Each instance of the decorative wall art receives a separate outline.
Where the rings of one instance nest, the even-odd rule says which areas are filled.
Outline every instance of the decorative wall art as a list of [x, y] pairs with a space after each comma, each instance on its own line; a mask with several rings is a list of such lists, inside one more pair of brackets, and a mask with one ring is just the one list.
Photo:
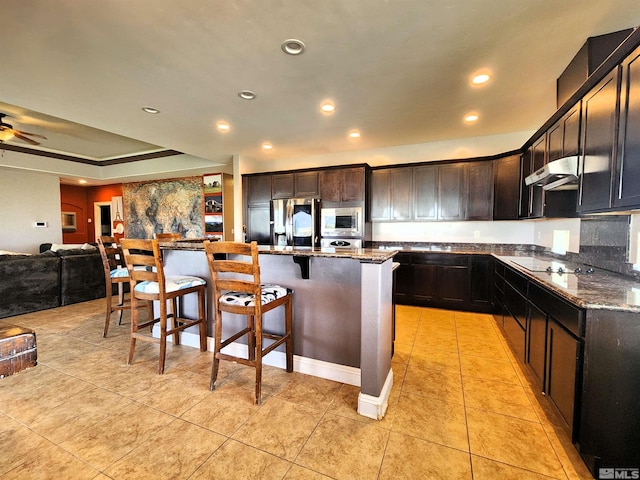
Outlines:
[[186, 177], [186, 178], [145, 182], [128, 183], [123, 185], [123, 191], [125, 226], [125, 236], [131, 238], [153, 238], [156, 233], [182, 233], [183, 238], [202, 238], [204, 234], [204, 219], [203, 186], [202, 177]]

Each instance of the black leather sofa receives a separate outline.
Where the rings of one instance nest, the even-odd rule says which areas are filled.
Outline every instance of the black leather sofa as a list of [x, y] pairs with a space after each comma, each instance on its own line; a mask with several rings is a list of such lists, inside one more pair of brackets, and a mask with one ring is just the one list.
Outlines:
[[105, 297], [105, 282], [101, 258], [98, 250], [88, 252], [81, 249], [50, 251], [51, 244], [42, 244], [40, 248], [41, 253], [34, 255], [0, 255], [0, 318], [12, 316]]

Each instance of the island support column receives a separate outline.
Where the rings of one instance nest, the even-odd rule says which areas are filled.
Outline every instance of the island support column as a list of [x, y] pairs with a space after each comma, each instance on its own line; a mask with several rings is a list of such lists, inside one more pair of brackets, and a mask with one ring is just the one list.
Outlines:
[[388, 399], [393, 383], [393, 373], [391, 368], [392, 328], [392, 259], [381, 264], [371, 263], [361, 263], [361, 390], [358, 400], [358, 413], [369, 418], [380, 419], [384, 416], [388, 405]]

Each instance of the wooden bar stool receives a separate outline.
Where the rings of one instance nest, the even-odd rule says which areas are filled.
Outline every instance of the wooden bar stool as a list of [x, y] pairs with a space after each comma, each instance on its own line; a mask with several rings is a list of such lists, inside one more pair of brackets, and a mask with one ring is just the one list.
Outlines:
[[[293, 290], [277, 285], [262, 285], [260, 281], [260, 270], [258, 258], [258, 247], [255, 241], [250, 244], [221, 241], [212, 242], [205, 240], [204, 246], [211, 275], [215, 314], [215, 336], [214, 356], [211, 376], [210, 389], [214, 391], [220, 360], [228, 360], [254, 367], [256, 371], [255, 394], [255, 404], [259, 405], [261, 400], [262, 358], [284, 342], [286, 351], [286, 372], [293, 372], [293, 336], [292, 332], [293, 314]], [[263, 314], [282, 305], [285, 307], [284, 334], [266, 333], [263, 329]], [[222, 312], [246, 315], [247, 319], [246, 327], [222, 341]], [[222, 353], [222, 349], [246, 334], [248, 338], [248, 358], [244, 358]], [[263, 339], [273, 340], [268, 346], [263, 346]]]
[[[159, 375], [164, 372], [166, 349], [166, 339], [168, 335], [173, 335], [173, 341], [176, 345], [180, 343], [179, 332], [195, 325], [199, 325], [200, 349], [203, 353], [207, 348], [205, 301], [206, 281], [200, 277], [188, 276], [165, 276], [162, 257], [158, 240], [128, 239], [121, 239], [121, 245], [131, 284], [131, 336], [128, 363], [132, 361], [137, 339], [153, 342], [160, 344], [160, 355], [158, 369]], [[194, 320], [180, 317], [175, 299], [192, 293], [196, 293], [198, 297], [198, 318]], [[143, 323], [139, 323], [138, 312], [141, 301], [159, 301], [159, 317], [154, 319], [152, 314], [149, 320]], [[158, 339], [139, 331], [156, 323], [160, 323], [160, 338]], [[170, 312], [167, 312], [167, 302], [170, 306]], [[168, 326], [170, 319], [172, 327]]]
[[[124, 262], [124, 259], [121, 247], [117, 243], [115, 238], [111, 236], [102, 236], [97, 239], [98, 246], [102, 261], [105, 278], [106, 292], [106, 315], [103, 333], [103, 338], [107, 337], [111, 316], [114, 312], [118, 312], [118, 325], [121, 325], [122, 316], [123, 310], [131, 310], [131, 303], [125, 297], [124, 287], [129, 281], [129, 274]], [[114, 305], [113, 300], [113, 286], [117, 284], [118, 296], [118, 303]], [[139, 308], [148, 308], [151, 313], [151, 304], [147, 303]]]

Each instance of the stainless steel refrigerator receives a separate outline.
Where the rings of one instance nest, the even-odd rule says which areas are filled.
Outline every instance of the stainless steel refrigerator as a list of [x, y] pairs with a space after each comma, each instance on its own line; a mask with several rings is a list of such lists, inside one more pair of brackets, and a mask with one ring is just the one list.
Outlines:
[[294, 198], [290, 199], [284, 199], [272, 200], [272, 219], [273, 233], [272, 244], [276, 246], [305, 246], [310, 247], [319, 245], [319, 200], [315, 198]]

